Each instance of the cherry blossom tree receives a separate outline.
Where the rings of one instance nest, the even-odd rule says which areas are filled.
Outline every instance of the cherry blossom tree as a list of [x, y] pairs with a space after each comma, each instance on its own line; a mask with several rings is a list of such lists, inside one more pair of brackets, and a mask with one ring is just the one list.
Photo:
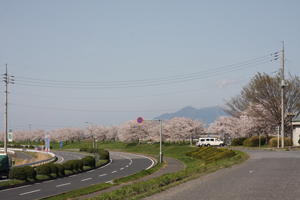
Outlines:
[[141, 140], [145, 140], [148, 138], [149, 134], [148, 125], [149, 125], [149, 121], [146, 121], [141, 124], [138, 124], [136, 120], [130, 120], [132, 121], [128, 121], [121, 125], [121, 126], [119, 130], [119, 137], [121, 141], [128, 142], [138, 141], [138, 143], [139, 145]]

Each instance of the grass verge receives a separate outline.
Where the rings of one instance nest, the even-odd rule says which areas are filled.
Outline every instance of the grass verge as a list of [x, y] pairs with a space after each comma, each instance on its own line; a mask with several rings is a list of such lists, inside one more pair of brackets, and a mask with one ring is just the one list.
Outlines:
[[[187, 165], [186, 169], [176, 173], [171, 173], [145, 181], [136, 182], [130, 185], [126, 185], [119, 189], [109, 193], [105, 193], [92, 199], [140, 199], [155, 193], [160, 192], [177, 185], [223, 168], [229, 167], [242, 161], [248, 158], [248, 155], [240, 151], [236, 151], [237, 155], [234, 158], [224, 159], [204, 166], [204, 161], [188, 157], [184, 155], [185, 152], [190, 151], [195, 148], [188, 145], [169, 144], [168, 143], [163, 145], [163, 150], [164, 156], [172, 157], [181, 161]], [[154, 154], [158, 155], [159, 151], [159, 144], [142, 144], [138, 145], [134, 143], [127, 144], [121, 143], [116, 143], [116, 145], [109, 143], [107, 144], [99, 145], [101, 148], [108, 149], [108, 147], [115, 150], [128, 152], [148, 154]], [[82, 189], [72, 191], [44, 199], [57, 199], [55, 200], [72, 198], [76, 197], [74, 193], [82, 195], [92, 192], [91, 188], [87, 187]], [[114, 184], [110, 184], [110, 187], [118, 184], [135, 180], [147, 174], [141, 175], [146, 172], [141, 171], [139, 176], [138, 174], [128, 177], [124, 177], [114, 181]], [[96, 191], [99, 191], [103, 183], [101, 183]]]

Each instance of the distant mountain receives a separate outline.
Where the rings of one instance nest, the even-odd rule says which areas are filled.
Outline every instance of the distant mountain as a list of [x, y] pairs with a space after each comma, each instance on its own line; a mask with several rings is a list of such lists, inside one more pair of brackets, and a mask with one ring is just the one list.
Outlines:
[[206, 127], [209, 127], [210, 123], [214, 123], [214, 122], [218, 116], [228, 116], [228, 114], [223, 111], [219, 106], [203, 108], [201, 109], [197, 109], [190, 106], [188, 106], [176, 112], [172, 113], [166, 113], [153, 119], [171, 119], [175, 117], [183, 117], [190, 118], [195, 120], [196, 119], [200, 120], [203, 119], [203, 122], [206, 123]]

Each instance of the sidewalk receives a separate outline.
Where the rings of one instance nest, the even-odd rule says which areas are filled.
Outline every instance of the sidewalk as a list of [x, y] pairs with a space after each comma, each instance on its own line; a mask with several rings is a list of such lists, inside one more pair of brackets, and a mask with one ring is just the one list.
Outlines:
[[186, 164], [179, 161], [175, 159], [167, 157], [164, 157], [164, 160], [165, 164], [163, 168], [158, 171], [157, 171], [152, 174], [134, 181], [132, 182], [122, 184], [109, 188], [97, 192], [74, 198], [77, 199], [92, 198], [102, 194], [116, 190], [124, 186], [132, 184], [134, 182], [143, 181], [151, 179], [157, 177], [159, 177], [167, 173], [174, 173], [186, 168]]

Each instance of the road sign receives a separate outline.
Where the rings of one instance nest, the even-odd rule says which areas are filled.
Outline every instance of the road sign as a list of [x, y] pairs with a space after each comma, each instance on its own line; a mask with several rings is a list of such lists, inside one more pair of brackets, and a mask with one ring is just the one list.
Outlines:
[[8, 142], [12, 142], [13, 141], [12, 136], [12, 132], [11, 132], [9, 133], [8, 134]]
[[137, 122], [141, 124], [142, 122], [143, 124], [143, 120], [144, 121], [142, 117], [138, 117], [137, 120]]
[[63, 147], [63, 142], [60, 142], [60, 149], [64, 148]]
[[50, 135], [45, 135], [45, 150], [46, 152], [50, 152]]
[[41, 151], [41, 147], [37, 147], [37, 150], [40, 151]]

